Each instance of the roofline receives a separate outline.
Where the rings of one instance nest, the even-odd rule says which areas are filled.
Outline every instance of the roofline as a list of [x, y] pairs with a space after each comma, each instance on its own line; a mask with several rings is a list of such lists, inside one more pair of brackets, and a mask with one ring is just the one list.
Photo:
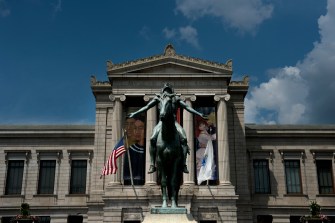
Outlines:
[[306, 125], [267, 125], [249, 124], [245, 124], [246, 137], [263, 137], [261, 138], [270, 137], [335, 137], [335, 125], [312, 125], [314, 124]]
[[192, 57], [180, 55], [176, 53], [172, 45], [168, 44], [165, 48], [164, 53], [162, 54], [134, 60], [116, 64], [114, 64], [110, 61], [107, 61], [107, 72], [109, 76], [116, 73], [125, 73], [132, 72], [137, 70], [144, 69], [150, 64], [150, 66], [154, 65], [162, 65], [168, 63], [173, 63], [177, 64], [177, 63], [192, 67], [197, 67], [205, 71], [212, 72], [214, 71], [218, 73], [232, 73], [232, 60], [228, 60], [226, 63], [222, 63], [210, 61]]
[[95, 125], [0, 125], [0, 138], [4, 138], [7, 137], [11, 138], [20, 137], [24, 138], [29, 137], [35, 138], [36, 137], [94, 137], [95, 133]]

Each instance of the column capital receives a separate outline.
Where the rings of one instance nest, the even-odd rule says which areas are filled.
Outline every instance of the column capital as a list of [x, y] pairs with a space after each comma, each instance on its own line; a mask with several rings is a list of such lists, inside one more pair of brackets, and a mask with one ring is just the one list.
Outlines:
[[192, 101], [192, 102], [196, 101], [196, 96], [194, 95], [181, 95], [180, 97], [183, 101], [188, 100]]
[[146, 102], [150, 101], [152, 99], [157, 95], [154, 94], [147, 94], [143, 96], [143, 100]]
[[126, 96], [124, 95], [118, 95], [110, 94], [109, 97], [110, 100], [114, 102], [116, 100], [125, 101], [126, 100]]
[[229, 101], [230, 99], [230, 94], [226, 94], [222, 95], [215, 95], [214, 98], [215, 101], [219, 101], [223, 99], [226, 101]]

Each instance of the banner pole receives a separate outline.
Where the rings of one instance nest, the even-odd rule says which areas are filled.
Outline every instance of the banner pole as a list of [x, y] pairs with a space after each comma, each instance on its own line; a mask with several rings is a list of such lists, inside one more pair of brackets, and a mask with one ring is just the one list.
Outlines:
[[131, 159], [128, 146], [127, 132], [128, 131], [124, 130], [125, 142], [126, 149], [127, 151], [128, 159], [129, 169], [130, 173], [131, 185], [134, 186], [133, 177], [132, 167], [131, 163]]

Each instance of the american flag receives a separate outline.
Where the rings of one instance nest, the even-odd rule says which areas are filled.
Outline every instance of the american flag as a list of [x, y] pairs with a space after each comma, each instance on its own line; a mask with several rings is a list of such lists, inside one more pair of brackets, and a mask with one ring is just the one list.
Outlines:
[[117, 170], [117, 158], [123, 154], [125, 152], [126, 152], [124, 144], [124, 138], [122, 137], [119, 141], [114, 148], [105, 165], [103, 169], [102, 170], [101, 176], [109, 175], [111, 174], [115, 174]]

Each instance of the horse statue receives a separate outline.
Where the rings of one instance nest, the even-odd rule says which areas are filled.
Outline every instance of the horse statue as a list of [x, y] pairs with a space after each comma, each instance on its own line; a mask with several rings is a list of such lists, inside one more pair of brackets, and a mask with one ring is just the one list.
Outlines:
[[[206, 119], [205, 115], [195, 110], [174, 93], [174, 89], [169, 83], [165, 83], [160, 94], [157, 94], [148, 104], [136, 111], [129, 114], [128, 117], [131, 118], [154, 107], [154, 106], [158, 105], [160, 113], [159, 115], [160, 121], [155, 127], [152, 135], [150, 139], [150, 167], [147, 173], [152, 173], [158, 170], [158, 176], [161, 182], [161, 186], [163, 201], [162, 208], [167, 207], [167, 198], [171, 199], [172, 203], [171, 207], [174, 208], [178, 206], [178, 195], [183, 173], [188, 173], [186, 162], [186, 158], [189, 153], [189, 148], [187, 144], [187, 139], [186, 134], [182, 127], [176, 121], [176, 113], [178, 108], [182, 108], [191, 113]], [[157, 169], [155, 166], [156, 163]]]
[[162, 124], [161, 129], [158, 135], [156, 144], [157, 152], [157, 161], [158, 176], [161, 182], [162, 200], [163, 198], [162, 208], [167, 208], [167, 198], [171, 199], [171, 208], [175, 208], [178, 207], [178, 195], [182, 178], [183, 170], [183, 152], [180, 141], [180, 136], [176, 128], [174, 115], [172, 105], [172, 100], [169, 95], [165, 95], [165, 96], [161, 98], [160, 107], [160, 112], [159, 117]]

